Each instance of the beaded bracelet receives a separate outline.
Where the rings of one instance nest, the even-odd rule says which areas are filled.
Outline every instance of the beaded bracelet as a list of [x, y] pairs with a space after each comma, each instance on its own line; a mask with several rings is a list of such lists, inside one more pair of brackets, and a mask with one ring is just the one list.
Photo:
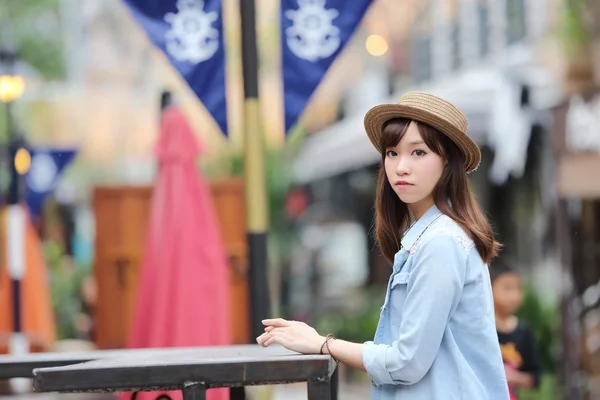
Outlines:
[[[334, 338], [334, 335], [332, 334], [328, 334], [325, 339], [325, 340], [322, 345], [320, 349], [320, 354], [323, 355], [323, 350], [327, 343], [330, 339]], [[328, 351], [329, 349], [327, 345]]]
[[327, 347], [327, 351], [328, 353], [333, 359], [336, 363], [337, 364], [339, 364], [339, 362], [331, 353], [331, 352], [329, 348], [329, 342], [330, 340], [334, 340], [336, 339], [334, 335], [332, 334], [328, 334], [322, 346], [321, 347], [320, 354], [324, 354], [323, 352], [323, 348], [326, 347]]

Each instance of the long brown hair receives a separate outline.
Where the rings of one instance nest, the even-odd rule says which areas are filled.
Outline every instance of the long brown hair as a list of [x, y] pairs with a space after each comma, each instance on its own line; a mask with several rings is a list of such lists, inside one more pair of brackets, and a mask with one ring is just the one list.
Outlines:
[[[431, 150], [442, 157], [446, 162], [443, 173], [434, 189], [434, 202], [440, 211], [451, 218], [461, 226], [474, 242], [479, 254], [485, 263], [489, 264], [496, 255], [501, 245], [495, 241], [492, 228], [473, 194], [464, 166], [464, 156], [454, 142], [445, 135], [432, 127], [415, 121], [424, 142]], [[385, 169], [386, 149], [396, 146], [404, 135], [412, 121], [409, 119], [398, 118], [390, 120], [384, 125], [380, 141], [381, 155], [382, 160], [378, 176], [375, 210], [375, 227], [376, 239], [384, 256], [389, 262], [393, 262], [394, 255], [401, 247], [402, 234], [409, 228], [411, 221], [408, 206], [400, 200], [388, 181]]]

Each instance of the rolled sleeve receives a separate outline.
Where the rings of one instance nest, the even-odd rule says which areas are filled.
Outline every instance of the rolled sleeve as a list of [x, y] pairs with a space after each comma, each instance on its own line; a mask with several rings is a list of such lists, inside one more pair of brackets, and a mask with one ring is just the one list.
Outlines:
[[408, 282], [406, 301], [401, 306], [403, 312], [398, 337], [391, 345], [368, 342], [364, 344], [362, 353], [365, 369], [376, 386], [384, 384], [398, 384], [409, 385], [420, 381], [431, 367], [439, 350], [448, 321], [460, 298], [466, 273], [467, 255], [452, 237], [437, 236], [422, 244], [415, 257], [415, 263]]
[[371, 378], [375, 387], [384, 384], [395, 384], [385, 364], [386, 351], [391, 346], [379, 344], [375, 344], [372, 342], [365, 342], [362, 348], [362, 354], [364, 366], [366, 371]]

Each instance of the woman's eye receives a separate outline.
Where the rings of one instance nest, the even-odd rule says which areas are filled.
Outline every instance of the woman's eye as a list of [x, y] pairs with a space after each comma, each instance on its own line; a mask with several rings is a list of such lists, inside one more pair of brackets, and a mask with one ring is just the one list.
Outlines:
[[397, 155], [397, 153], [396, 152], [392, 150], [388, 150], [386, 153], [387, 158], [388, 157], [392, 157]]
[[425, 156], [426, 152], [422, 150], [418, 150], [418, 149], [413, 151], [413, 155], [415, 155], [419, 157]]

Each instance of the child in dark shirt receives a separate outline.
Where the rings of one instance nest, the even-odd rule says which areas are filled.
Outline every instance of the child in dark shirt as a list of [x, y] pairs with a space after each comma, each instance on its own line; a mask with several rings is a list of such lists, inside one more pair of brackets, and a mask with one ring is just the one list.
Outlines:
[[539, 359], [533, 334], [527, 324], [523, 321], [518, 319], [514, 314], [521, 304], [523, 297], [520, 275], [505, 264], [497, 262], [490, 269], [495, 309], [496, 326], [507, 378], [511, 394], [511, 399], [516, 399], [515, 390], [520, 389], [529, 389], [538, 387], [540, 379], [540, 370]]

